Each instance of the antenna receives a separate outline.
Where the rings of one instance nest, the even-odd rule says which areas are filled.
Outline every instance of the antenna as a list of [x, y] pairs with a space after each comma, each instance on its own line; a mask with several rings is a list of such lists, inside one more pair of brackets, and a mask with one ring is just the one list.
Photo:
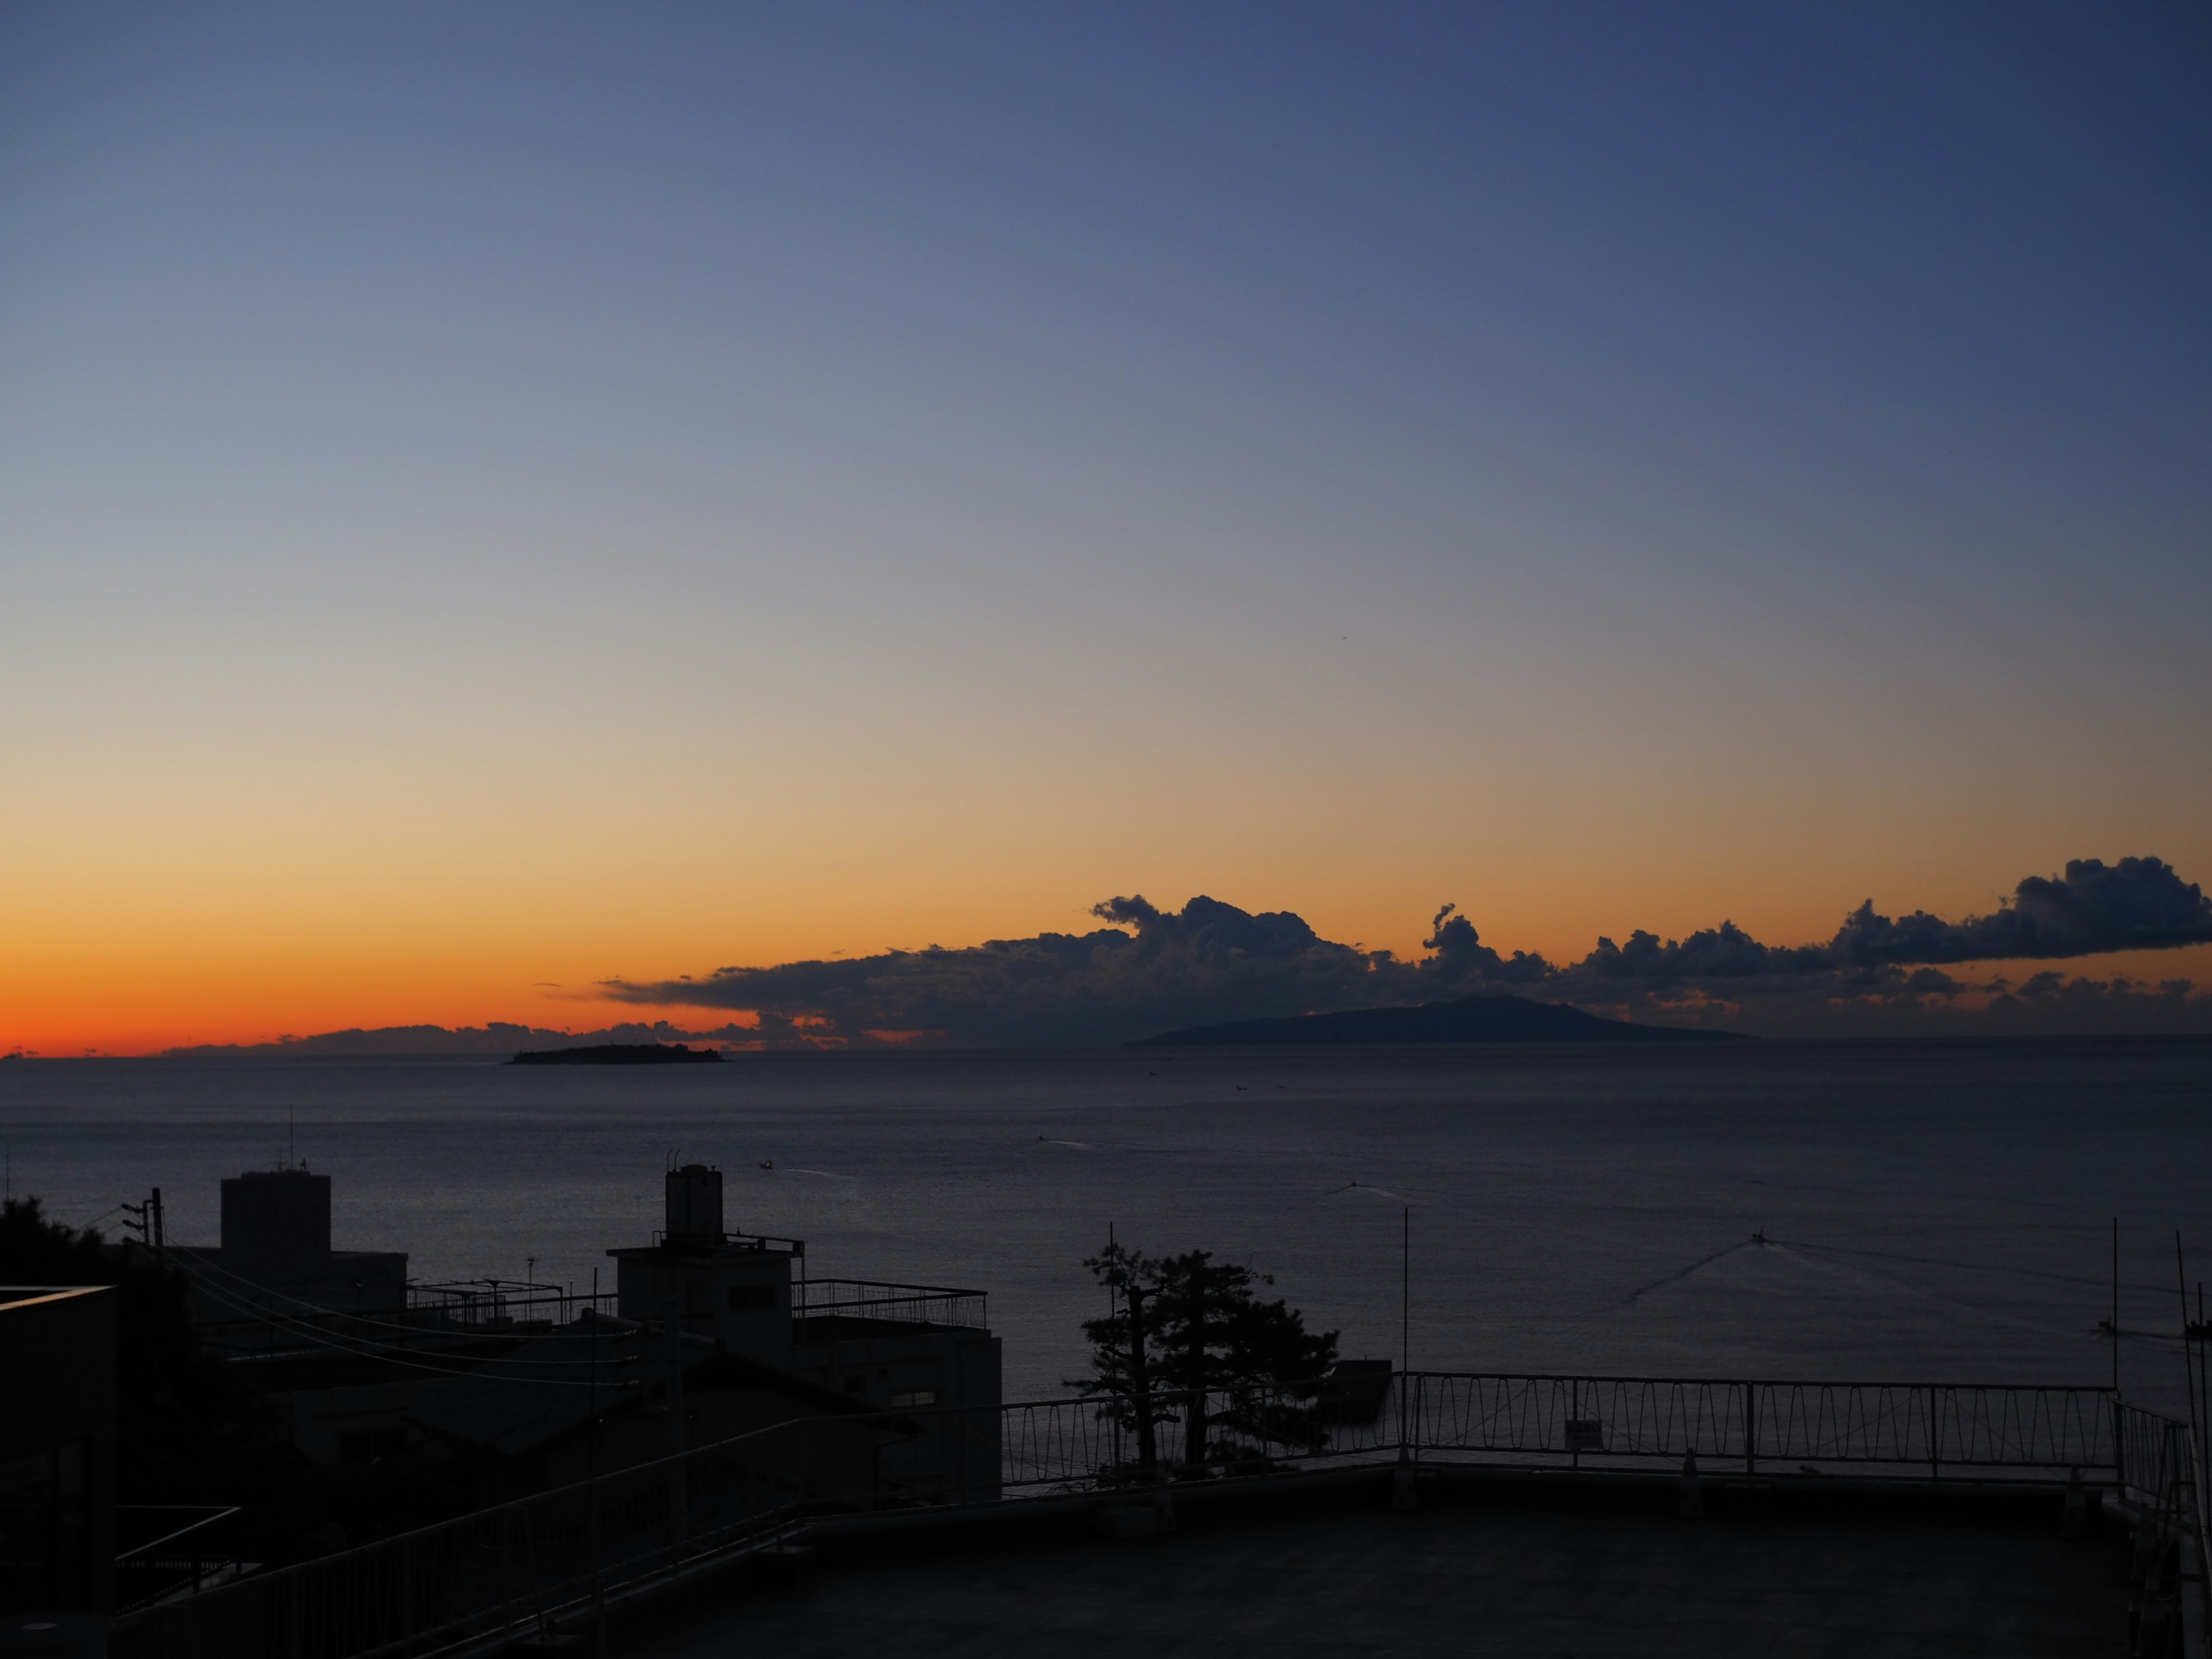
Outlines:
[[[2182, 1235], [2178, 1228], [2174, 1235], [2178, 1289], [2179, 1292], [2183, 1340], [2182, 1343], [2191, 1434], [2201, 1446], [2202, 1432], [2198, 1407], [2197, 1369], [2203, 1358], [2201, 1348], [2192, 1356], [2194, 1333], [2190, 1323], [2190, 1301]], [[2191, 1473], [2201, 1477], [2201, 1468]]]
[[[1398, 1421], [1398, 1472], [1393, 1480], [1406, 1484], [1406, 1496], [1411, 1492], [1410, 1444], [1408, 1435], [1408, 1400], [1410, 1362], [1410, 1206], [1401, 1209], [1401, 1348], [1400, 1370], [1392, 1388], [1396, 1398]], [[1401, 1502], [1401, 1494], [1394, 1489], [1393, 1507], [1410, 1507]]]
[[1402, 1210], [1401, 1265], [1401, 1372], [1410, 1372], [1410, 1206]]

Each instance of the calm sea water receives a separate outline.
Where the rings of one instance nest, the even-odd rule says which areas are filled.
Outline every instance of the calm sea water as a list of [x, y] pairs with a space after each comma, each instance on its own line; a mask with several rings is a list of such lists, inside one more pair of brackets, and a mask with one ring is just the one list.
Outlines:
[[219, 1178], [283, 1158], [291, 1114], [301, 1158], [333, 1178], [338, 1245], [408, 1251], [420, 1279], [495, 1276], [586, 1286], [611, 1247], [646, 1242], [659, 1221], [659, 1175], [672, 1154], [721, 1166], [732, 1225], [807, 1239], [813, 1273], [979, 1287], [1006, 1344], [1009, 1397], [1054, 1395], [1082, 1364], [1079, 1322], [1102, 1304], [1080, 1263], [1109, 1234], [1155, 1253], [1202, 1247], [1260, 1268], [1352, 1357], [1399, 1352], [1401, 1219], [1411, 1215], [1410, 1352], [1416, 1366], [1646, 1374], [2071, 1382], [2107, 1381], [2110, 1218], [2122, 1218], [2123, 1385], [2139, 1398], [2181, 1400], [2174, 1230], [2185, 1236], [2188, 1283], [2212, 1274], [2212, 1042], [2183, 1040], [1947, 1045], [1759, 1045], [1693, 1050], [1332, 1051], [1304, 1054], [763, 1055], [715, 1067], [547, 1070], [454, 1061], [35, 1061], [0, 1064], [0, 1123], [15, 1188], [80, 1224], [161, 1185], [177, 1243], [216, 1242]]

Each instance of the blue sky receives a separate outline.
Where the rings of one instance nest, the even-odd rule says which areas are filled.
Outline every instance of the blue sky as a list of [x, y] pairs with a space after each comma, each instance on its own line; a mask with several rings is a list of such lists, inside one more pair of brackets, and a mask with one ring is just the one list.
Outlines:
[[[1859, 898], [1960, 915], [2073, 858], [2158, 854], [2195, 879], [2211, 869], [2212, 545], [2212, 26], [2197, 6], [560, 7], [11, 7], [0, 27], [0, 720], [22, 793], [4, 825], [23, 890], [0, 902], [21, 939], [91, 927], [98, 949], [36, 945], [19, 969], [83, 1007], [216, 973], [236, 994], [203, 1017], [229, 1032], [343, 1006], [542, 1019], [525, 988], [1062, 927], [1115, 890], [1298, 909], [1331, 936], [1407, 949], [1451, 897], [1498, 943], [1577, 957], [1599, 929], [1686, 930], [1732, 915], [1767, 938], [1824, 938]], [[282, 984], [313, 981], [324, 1000], [279, 1015]]]

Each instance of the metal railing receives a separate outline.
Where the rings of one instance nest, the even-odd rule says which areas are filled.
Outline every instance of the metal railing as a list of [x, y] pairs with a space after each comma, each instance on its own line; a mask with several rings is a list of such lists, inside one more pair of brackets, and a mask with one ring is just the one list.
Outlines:
[[[1854, 1383], [1455, 1373], [1395, 1375], [1366, 1421], [1343, 1421], [1324, 1383], [1225, 1412], [1223, 1396], [1207, 1396], [1206, 1470], [1399, 1454], [1425, 1462], [1470, 1462], [1587, 1468], [1678, 1466], [1692, 1454], [1711, 1473], [1787, 1474], [1850, 1468], [1862, 1474], [1940, 1480], [1949, 1471], [1978, 1479], [2062, 1480], [2073, 1469], [2109, 1473], [2114, 1464], [2112, 1398], [2107, 1389], [1979, 1384]], [[1138, 1454], [1135, 1430], [1105, 1416], [1103, 1401], [1079, 1400], [1024, 1403], [1003, 1407], [1004, 1482], [1009, 1488], [1128, 1478]], [[1194, 1473], [1177, 1454], [1187, 1441], [1186, 1398], [1164, 1394], [1154, 1400], [1155, 1441], [1163, 1467]], [[1296, 1423], [1297, 1437], [1272, 1437], [1236, 1425], [1274, 1418]]]
[[[2101, 1389], [1411, 1373], [1356, 1394], [1371, 1420], [1343, 1422], [1327, 1380], [1259, 1401], [1206, 1395], [1206, 1461], [1181, 1464], [1189, 1397], [1154, 1399], [1156, 1468], [1139, 1468], [1137, 1436], [1111, 1401], [1091, 1397], [797, 1419], [315, 1560], [259, 1573], [118, 1618], [112, 1659], [416, 1659], [478, 1650], [537, 1628], [573, 1627], [599, 1608], [824, 1517], [948, 1508], [1358, 1462], [1646, 1468], [1694, 1453], [1715, 1473], [1791, 1474], [1844, 1466], [1870, 1476], [1925, 1480], [1956, 1468], [1976, 1478], [2053, 1481], [2077, 1468], [2201, 1529], [2185, 1428], [2120, 1407]], [[1287, 1439], [1250, 1431], [1254, 1423], [1287, 1427]]]
[[616, 1293], [574, 1292], [559, 1287], [521, 1282], [486, 1279], [408, 1285], [409, 1316], [415, 1321], [428, 1319], [448, 1325], [499, 1328], [534, 1323], [568, 1324], [586, 1310], [595, 1309], [611, 1314], [616, 1310]]
[[740, 1250], [744, 1252], [781, 1254], [799, 1258], [805, 1255], [805, 1240], [775, 1236], [746, 1234], [741, 1231], [714, 1233], [672, 1233], [664, 1229], [654, 1229], [649, 1237], [654, 1249], [670, 1246]]
[[793, 1282], [793, 1319], [847, 1318], [988, 1328], [987, 1292], [957, 1288], [844, 1279], [817, 1279]]
[[2101, 1388], [1417, 1373], [1395, 1379], [1381, 1420], [1395, 1434], [1392, 1414], [1405, 1412], [1404, 1438], [1412, 1455], [1480, 1453], [1584, 1466], [1680, 1461], [1692, 1453], [1707, 1467], [1756, 1473], [1847, 1466], [1890, 1466], [1940, 1479], [1946, 1469], [2009, 1473], [2023, 1478], [2063, 1477], [2069, 1468], [2108, 1468], [2113, 1464], [2111, 1392]]
[[2193, 1621], [2197, 1640], [2187, 1645], [2198, 1654], [2212, 1656], [2212, 1517], [2208, 1517], [2197, 1444], [2192, 1425], [2116, 1401], [2112, 1407], [2116, 1453], [2114, 1483], [2116, 1501], [2136, 1538], [2130, 1572], [2129, 1652], [2160, 1654], [2183, 1650], [2182, 1631]]
[[118, 1530], [132, 1540], [115, 1558], [115, 1603], [118, 1609], [126, 1610], [197, 1593], [234, 1577], [242, 1570], [230, 1537], [232, 1518], [240, 1512], [236, 1505], [121, 1504], [116, 1510]]

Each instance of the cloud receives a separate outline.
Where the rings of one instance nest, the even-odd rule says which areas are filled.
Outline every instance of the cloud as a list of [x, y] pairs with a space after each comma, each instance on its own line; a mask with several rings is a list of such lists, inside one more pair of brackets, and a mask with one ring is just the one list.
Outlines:
[[482, 1027], [450, 1028], [424, 1024], [366, 1030], [356, 1028], [304, 1036], [285, 1036], [271, 1042], [203, 1045], [165, 1049], [165, 1057], [183, 1058], [264, 1054], [323, 1058], [393, 1056], [506, 1057], [520, 1050], [609, 1043], [680, 1042], [702, 1042], [722, 1046], [759, 1047], [757, 1031], [732, 1022], [715, 1030], [685, 1030], [662, 1020], [648, 1024], [631, 1022], [590, 1031], [571, 1032], [493, 1021]]
[[1729, 921], [1674, 942], [1638, 930], [1624, 947], [1601, 938], [1592, 954], [1562, 972], [1572, 982], [1637, 981], [1656, 983], [1703, 983], [2009, 959], [2051, 960], [2120, 951], [2175, 947], [2212, 942], [2212, 900], [2157, 858], [2124, 858], [2110, 867], [2098, 860], [2070, 860], [2061, 878], [2027, 877], [1993, 914], [1952, 923], [1920, 910], [1894, 921], [1876, 912], [1870, 899], [1851, 912], [1828, 943], [1796, 947], [1765, 946]]
[[1416, 988], [1415, 970], [1389, 955], [1323, 940], [1299, 917], [1288, 912], [1251, 913], [1200, 895], [1176, 912], [1162, 910], [1138, 895], [1102, 901], [1092, 914], [1114, 925], [1084, 934], [1048, 933], [960, 949], [937, 948], [757, 968], [727, 967], [690, 981], [616, 982], [605, 988], [622, 1001], [759, 1011], [763, 1035], [860, 1042], [870, 1030], [927, 1031], [939, 1042], [983, 1046], [1112, 1044], [1175, 1024], [1397, 1001]]
[[2030, 877], [2019, 882], [2013, 898], [1990, 915], [1950, 924], [1919, 911], [1893, 921], [1875, 913], [1870, 899], [1848, 918], [1829, 946], [1838, 963], [1947, 963], [2009, 958], [2048, 960], [2127, 950], [2171, 947], [2212, 940], [2212, 899], [2157, 858], [2123, 858], [2111, 867], [2096, 860], [2069, 860], [2061, 878]]
[[2006, 959], [2037, 960], [2212, 942], [2212, 902], [2157, 858], [2071, 861], [2062, 878], [2027, 878], [1994, 914], [1949, 922], [1918, 910], [1894, 921], [1863, 904], [1825, 944], [1768, 945], [1729, 921], [1672, 940], [1638, 929], [1621, 945], [1606, 937], [1582, 960], [1559, 967], [1533, 953], [1501, 954], [1452, 903], [1438, 909], [1418, 961], [1324, 939], [1291, 911], [1250, 912], [1203, 895], [1171, 911], [1136, 895], [1115, 896], [1093, 906], [1096, 931], [750, 967], [650, 982], [610, 981], [601, 994], [631, 1004], [707, 1007], [757, 1014], [754, 1041], [775, 1045], [870, 1044], [886, 1036], [972, 1046], [1100, 1046], [1194, 1024], [1420, 1002], [1488, 991], [1519, 993], [1633, 1018], [1784, 1032], [1955, 1025], [1996, 1008], [1997, 1022], [2029, 1020], [2037, 1008], [2086, 1029], [2212, 1029], [2212, 999], [2190, 996], [2186, 981], [2152, 988], [2128, 981], [2069, 981], [2046, 969], [2018, 987], [1954, 978], [1942, 966]]

